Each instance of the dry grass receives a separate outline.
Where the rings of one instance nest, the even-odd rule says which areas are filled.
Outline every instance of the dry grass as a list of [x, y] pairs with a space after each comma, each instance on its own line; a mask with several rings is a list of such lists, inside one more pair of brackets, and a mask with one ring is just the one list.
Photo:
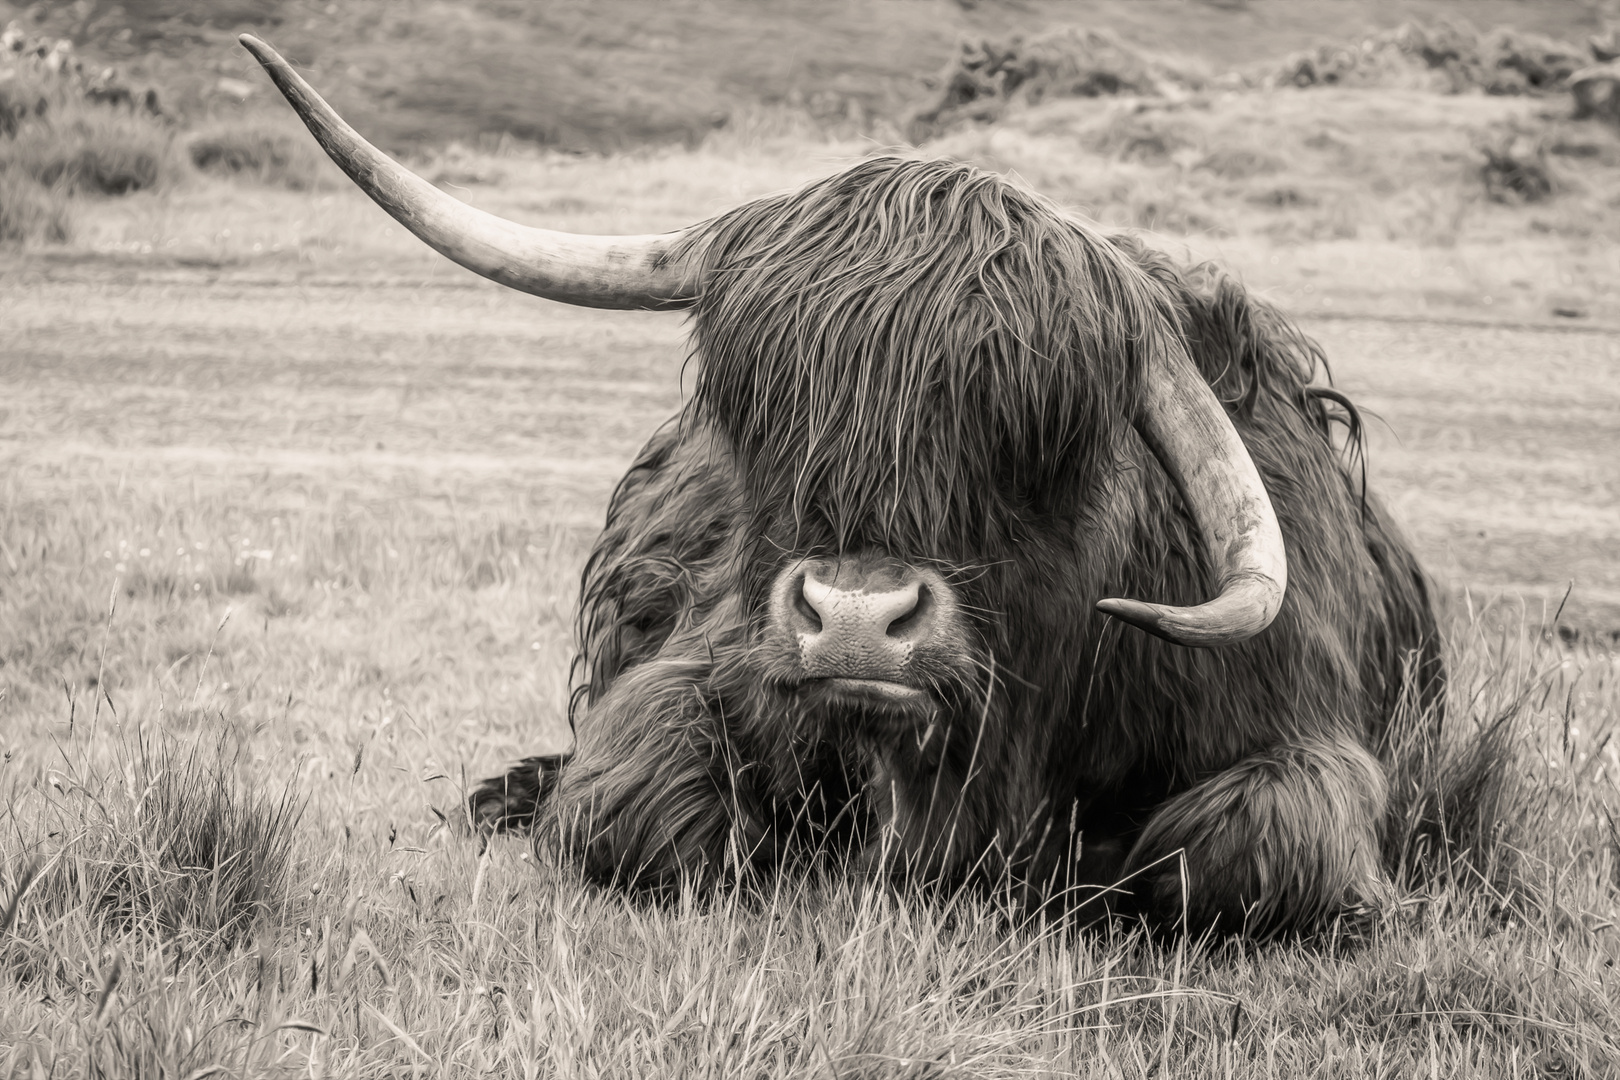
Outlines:
[[[1190, 1075], [1406, 1074], [1436, 1067], [1468, 1075], [1603, 1075], [1620, 1065], [1612, 964], [1620, 850], [1610, 829], [1620, 704], [1613, 653], [1567, 648], [1502, 608], [1453, 622], [1453, 714], [1442, 742], [1409, 748], [1397, 784], [1414, 813], [1394, 834], [1411, 869], [1398, 911], [1367, 937], [1255, 949], [1021, 922], [994, 895], [922, 899], [848, 881], [787, 880], [773, 887], [649, 908], [585, 887], [505, 841], [481, 855], [456, 820], [465, 778], [538, 741], [538, 718], [558, 715], [562, 688], [504, 668], [503, 656], [560, 670], [567, 603], [536, 612], [523, 595], [567, 586], [589, 533], [574, 532], [543, 553], [513, 533], [458, 541], [396, 506], [380, 536], [354, 529], [337, 505], [310, 507], [286, 524], [288, 539], [238, 558], [229, 504], [150, 476], [135, 485], [38, 493], [0, 531], [34, 602], [8, 605], [7, 620], [47, 654], [8, 655], [4, 899], [18, 896], [0, 984], [0, 1057], [8, 1071], [183, 1076], [210, 1066], [251, 1075], [647, 1075], [1137, 1076], [1169, 1068]], [[124, 570], [79, 548], [116, 532], [141, 537], [157, 521], [165, 539], [212, 536], [204, 560], [112, 547]], [[202, 747], [141, 752], [136, 739]], [[214, 756], [220, 741], [243, 747], [241, 762]], [[460, 481], [476, 507], [491, 483]], [[279, 794], [294, 782], [309, 808]]]

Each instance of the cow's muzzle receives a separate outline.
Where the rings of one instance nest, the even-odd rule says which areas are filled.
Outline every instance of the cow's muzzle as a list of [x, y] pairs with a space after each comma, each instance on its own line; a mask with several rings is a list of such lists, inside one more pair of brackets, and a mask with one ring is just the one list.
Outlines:
[[955, 592], [939, 574], [884, 557], [848, 556], [792, 563], [778, 575], [770, 597], [770, 631], [797, 657], [800, 682], [821, 682], [842, 697], [902, 701], [926, 695], [929, 671], [958, 663], [965, 652], [965, 630]]

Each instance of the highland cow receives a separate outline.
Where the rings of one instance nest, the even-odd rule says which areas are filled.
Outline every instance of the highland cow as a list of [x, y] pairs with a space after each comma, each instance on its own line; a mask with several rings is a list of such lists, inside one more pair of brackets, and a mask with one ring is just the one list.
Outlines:
[[882, 157], [668, 236], [587, 238], [520, 226], [471, 209], [413, 176], [354, 134], [266, 45], [243, 38], [334, 160], [389, 213], [436, 249], [483, 275], [543, 297], [596, 307], [690, 309], [697, 378], [691, 403], [652, 437], [617, 488], [583, 577], [571, 753], [529, 760], [473, 795], [475, 817], [493, 827], [529, 827], [596, 881], [650, 891], [777, 870], [796, 858], [938, 884], [999, 878], [1034, 903], [1072, 901], [1113, 885], [1109, 907], [1255, 935], [1308, 927], [1379, 898], [1387, 886], [1379, 854], [1387, 787], [1379, 751], [1407, 693], [1432, 702], [1441, 685], [1435, 623], [1420, 566], [1352, 462], [1361, 437], [1355, 407], [1328, 385], [1320, 351], [1281, 315], [1211, 267], [1182, 268], [1130, 237], [1105, 235], [1010, 181], [963, 164]]

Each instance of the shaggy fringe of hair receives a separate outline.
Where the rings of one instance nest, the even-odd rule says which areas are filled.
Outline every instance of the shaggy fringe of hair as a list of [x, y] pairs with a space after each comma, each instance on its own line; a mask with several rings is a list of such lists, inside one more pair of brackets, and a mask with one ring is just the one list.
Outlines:
[[788, 542], [821, 541], [840, 551], [863, 545], [945, 553], [967, 541], [981, 550], [1020, 517], [1069, 509], [1104, 472], [1118, 442], [1119, 426], [1135, 414], [1143, 365], [1169, 325], [1162, 295], [1129, 258], [1045, 199], [968, 164], [876, 157], [796, 192], [757, 200], [704, 224], [690, 241], [703, 266], [692, 341], [700, 364], [695, 399], [697, 417], [725, 432], [739, 455], [755, 505], [785, 509], [793, 524]]

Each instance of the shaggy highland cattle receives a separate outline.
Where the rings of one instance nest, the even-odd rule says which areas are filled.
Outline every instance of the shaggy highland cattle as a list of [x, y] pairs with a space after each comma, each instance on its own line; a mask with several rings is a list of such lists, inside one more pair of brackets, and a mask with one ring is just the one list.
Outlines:
[[618, 487], [583, 576], [571, 754], [529, 760], [476, 791], [471, 810], [487, 826], [528, 827], [595, 880], [648, 891], [765, 871], [801, 857], [926, 882], [1009, 881], [1029, 903], [1075, 902], [1106, 890], [1108, 907], [1199, 927], [1261, 935], [1310, 926], [1381, 897], [1386, 775], [1380, 756], [1392, 721], [1436, 700], [1443, 676], [1423, 572], [1353, 463], [1360, 436], [1355, 408], [1327, 385], [1320, 352], [1282, 316], [1210, 267], [1183, 269], [1130, 237], [1106, 236], [1010, 181], [963, 164], [876, 157], [796, 192], [760, 199], [675, 235], [589, 238], [521, 226], [470, 208], [409, 173], [358, 137], [267, 45], [243, 38], [329, 154], [383, 208], [437, 250], [496, 282], [589, 307], [690, 309], [697, 380], [690, 404], [652, 437]]

